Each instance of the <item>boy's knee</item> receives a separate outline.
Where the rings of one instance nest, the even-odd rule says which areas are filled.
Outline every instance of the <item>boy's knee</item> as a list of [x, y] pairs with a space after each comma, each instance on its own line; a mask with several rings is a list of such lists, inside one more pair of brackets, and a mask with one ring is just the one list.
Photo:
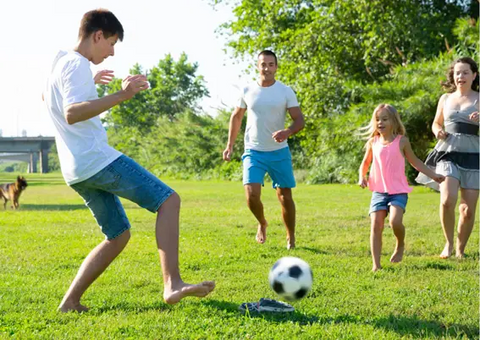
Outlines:
[[175, 192], [173, 192], [161, 205], [158, 209], [157, 212], [160, 212], [161, 209], [167, 206], [168, 206], [169, 209], [179, 209], [181, 204], [181, 200], [179, 195]]

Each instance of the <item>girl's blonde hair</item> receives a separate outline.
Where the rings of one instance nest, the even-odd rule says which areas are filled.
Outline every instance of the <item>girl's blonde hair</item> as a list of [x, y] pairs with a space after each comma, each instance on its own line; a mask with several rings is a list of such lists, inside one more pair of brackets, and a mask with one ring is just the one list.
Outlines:
[[361, 129], [361, 131], [365, 131], [361, 134], [367, 139], [380, 135], [379, 131], [377, 129], [377, 114], [383, 111], [387, 113], [392, 122], [392, 133], [395, 135], [405, 135], [406, 133], [405, 127], [401, 121], [399, 114], [395, 107], [391, 105], [387, 104], [379, 104], [375, 109], [369, 124]]

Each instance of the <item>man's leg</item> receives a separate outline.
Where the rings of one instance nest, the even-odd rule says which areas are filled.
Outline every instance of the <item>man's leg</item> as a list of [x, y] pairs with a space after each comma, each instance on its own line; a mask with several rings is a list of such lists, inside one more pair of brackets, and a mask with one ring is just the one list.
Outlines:
[[88, 310], [88, 308], [80, 304], [80, 298], [86, 290], [105, 270], [110, 264], [121, 252], [127, 244], [130, 238], [130, 233], [128, 229], [119, 236], [111, 240], [105, 240], [90, 252], [82, 264], [70, 287], [64, 297], [58, 309], [63, 312], [74, 311], [82, 312]]
[[446, 243], [444, 249], [440, 255], [440, 258], [445, 259], [450, 257], [452, 253], [453, 249], [454, 236], [455, 218], [455, 208], [458, 197], [459, 182], [456, 178], [450, 177], [446, 177], [444, 182], [440, 183], [440, 191], [441, 195], [440, 200], [440, 218], [444, 235], [446, 240]]
[[257, 232], [256, 237], [257, 242], [263, 244], [266, 240], [266, 229], [268, 225], [264, 215], [264, 210], [263, 205], [261, 201], [261, 183], [250, 183], [244, 185], [245, 189], [247, 204], [249, 208], [259, 223]]
[[287, 237], [287, 249], [293, 249], [295, 246], [295, 229], [296, 211], [295, 204], [293, 200], [291, 188], [277, 188], [276, 190], [278, 198], [281, 204], [282, 210], [282, 216], [284, 224], [286, 229]]
[[456, 258], [463, 258], [464, 256], [465, 248], [469, 238], [474, 226], [475, 215], [476, 207], [479, 195], [479, 190], [469, 189], [461, 189], [461, 201], [459, 207], [460, 214], [458, 228], [458, 232], [456, 250]]
[[179, 222], [180, 198], [178, 194], [173, 193], [165, 201], [158, 210], [156, 222], [156, 238], [162, 269], [164, 285], [164, 298], [167, 303], [174, 304], [178, 302], [184, 297], [191, 296], [203, 297], [210, 293], [215, 287], [215, 283], [211, 281], [205, 281], [199, 284], [188, 284], [183, 282], [180, 276], [178, 255], [179, 249]]

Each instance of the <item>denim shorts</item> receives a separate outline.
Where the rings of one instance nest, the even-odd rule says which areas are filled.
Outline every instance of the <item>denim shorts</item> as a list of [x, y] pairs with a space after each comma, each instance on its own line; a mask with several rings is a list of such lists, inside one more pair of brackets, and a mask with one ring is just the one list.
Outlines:
[[106, 238], [110, 240], [115, 238], [131, 227], [127, 217], [124, 209], [118, 197], [125, 198], [154, 213], [156, 212], [163, 203], [174, 191], [161, 181], [130, 158], [124, 155], [122, 155], [93, 176], [81, 182], [73, 184], [71, 187], [84, 199], [85, 203], [92, 213]]
[[294, 188], [296, 184], [293, 171], [292, 160], [289, 148], [287, 147], [279, 150], [271, 151], [259, 151], [248, 149], [247, 148], [242, 156], [243, 166], [243, 184], [259, 183], [264, 185], [264, 178], [266, 173], [268, 173], [272, 180], [272, 184], [273, 188]]
[[390, 195], [386, 193], [373, 192], [372, 195], [369, 214], [377, 211], [384, 210], [389, 211], [389, 206], [397, 206], [403, 209], [404, 213], [406, 211], [406, 207], [408, 200], [408, 194], [404, 193], [400, 194], [394, 194]]

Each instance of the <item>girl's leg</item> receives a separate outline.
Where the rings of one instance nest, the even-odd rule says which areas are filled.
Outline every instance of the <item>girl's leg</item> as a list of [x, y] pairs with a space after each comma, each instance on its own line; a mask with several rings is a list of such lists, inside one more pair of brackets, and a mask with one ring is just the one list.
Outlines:
[[394, 251], [389, 261], [393, 263], [401, 262], [403, 258], [404, 249], [405, 229], [403, 222], [404, 209], [400, 207], [391, 205], [390, 208], [390, 219], [389, 221], [394, 233], [396, 240], [396, 246]]
[[371, 213], [371, 230], [370, 241], [372, 258], [373, 264], [372, 271], [376, 271], [381, 269], [380, 258], [381, 254], [382, 242], [382, 236], [384, 225], [384, 221], [387, 215], [387, 210], [379, 210]]
[[466, 245], [472, 231], [474, 224], [476, 207], [479, 195], [479, 190], [469, 189], [465, 189], [461, 188], [461, 201], [459, 205], [460, 217], [459, 216], [458, 232], [456, 250], [456, 258], [463, 258]]
[[451, 256], [453, 249], [453, 244], [455, 221], [455, 208], [457, 201], [458, 197], [459, 181], [452, 177], [446, 177], [444, 182], [440, 183], [440, 191], [441, 195], [440, 202], [440, 218], [446, 242], [444, 249], [439, 257], [445, 259]]

